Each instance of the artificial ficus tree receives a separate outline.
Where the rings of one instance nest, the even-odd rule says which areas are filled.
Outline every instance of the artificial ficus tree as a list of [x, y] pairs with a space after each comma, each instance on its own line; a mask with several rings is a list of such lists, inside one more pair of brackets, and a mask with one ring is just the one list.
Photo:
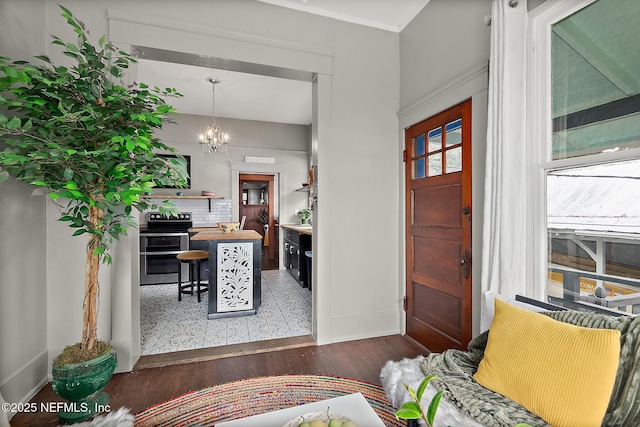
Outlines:
[[44, 189], [60, 211], [59, 219], [75, 229], [73, 235], [88, 237], [83, 308], [82, 349], [88, 351], [94, 348], [97, 340], [98, 274], [101, 263], [111, 263], [111, 245], [127, 232], [127, 226], [135, 226], [132, 210], [158, 209], [165, 214], [178, 213], [169, 201], [153, 204], [143, 196], [157, 185], [185, 186], [187, 177], [179, 164], [185, 159], [156, 156], [157, 151], [176, 152], [152, 134], [160, 128], [174, 109], [163, 100], [168, 96], [181, 96], [175, 89], [151, 87], [141, 83], [124, 84], [124, 71], [137, 60], [102, 37], [94, 46], [84, 24], [61, 5], [62, 14], [77, 36], [77, 40], [69, 43], [53, 35], [52, 44], [60, 47], [64, 55], [71, 58], [73, 66], [56, 65], [48, 55], [37, 55], [38, 64], [0, 57], [0, 146], [0, 183], [11, 176], [30, 185]]

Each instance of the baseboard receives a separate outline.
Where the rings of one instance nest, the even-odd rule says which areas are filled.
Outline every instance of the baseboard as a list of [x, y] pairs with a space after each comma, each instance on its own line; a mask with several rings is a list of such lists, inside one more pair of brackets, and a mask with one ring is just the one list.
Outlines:
[[[0, 392], [7, 403], [28, 403], [49, 381], [48, 366], [48, 351], [45, 350], [28, 362], [20, 369], [1, 384], [0, 385]], [[15, 414], [15, 412], [8, 412], [9, 421]]]
[[331, 343], [378, 337], [390, 335], [401, 334], [398, 310], [393, 311], [338, 317], [332, 318], [331, 327]]

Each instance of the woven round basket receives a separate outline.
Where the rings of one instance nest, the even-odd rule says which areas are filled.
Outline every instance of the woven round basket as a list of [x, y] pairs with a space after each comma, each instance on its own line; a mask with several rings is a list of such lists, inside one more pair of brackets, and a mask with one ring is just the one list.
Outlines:
[[336, 418], [342, 421], [342, 422], [351, 421], [351, 419], [343, 415], [325, 411], [323, 412], [317, 412], [309, 413], [298, 416], [286, 423], [283, 427], [298, 427], [299, 424], [305, 422], [310, 422], [316, 420], [320, 420], [328, 424], [330, 420]]

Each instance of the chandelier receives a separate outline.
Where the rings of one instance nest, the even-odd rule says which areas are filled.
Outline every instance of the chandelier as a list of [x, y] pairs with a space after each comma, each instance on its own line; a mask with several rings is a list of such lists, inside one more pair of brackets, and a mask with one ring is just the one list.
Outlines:
[[215, 157], [218, 152], [226, 152], [229, 141], [229, 137], [227, 133], [223, 132], [220, 126], [216, 123], [215, 114], [215, 85], [222, 83], [219, 80], [208, 77], [206, 81], [212, 84], [212, 123], [207, 128], [204, 133], [199, 135], [199, 143], [201, 144], [201, 148], [203, 152], [211, 154]]

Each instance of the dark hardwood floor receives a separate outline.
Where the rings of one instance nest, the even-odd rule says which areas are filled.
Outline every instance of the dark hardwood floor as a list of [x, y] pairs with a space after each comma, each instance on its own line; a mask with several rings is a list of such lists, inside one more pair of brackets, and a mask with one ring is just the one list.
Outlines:
[[262, 252], [262, 270], [275, 270], [279, 269], [278, 260], [274, 258], [269, 258], [268, 255], [268, 247], [263, 247]]
[[[124, 406], [137, 413], [155, 404], [163, 402], [188, 392], [217, 384], [253, 377], [289, 374], [312, 374], [345, 377], [380, 384], [379, 373], [386, 360], [398, 360], [427, 353], [426, 349], [410, 339], [399, 335], [388, 336], [319, 346], [313, 345], [300, 345], [294, 348], [266, 352], [257, 350], [251, 354], [230, 353], [225, 357], [219, 354], [212, 360], [184, 363], [179, 353], [174, 354], [175, 364], [169, 364], [172, 360], [166, 360], [167, 365], [144, 369], [136, 368], [133, 372], [114, 375], [105, 390], [111, 395], [111, 411]], [[37, 413], [33, 414], [19, 413], [12, 418], [10, 426], [58, 426], [57, 413]], [[48, 383], [31, 401], [35, 403], [63, 401], [51, 389]]]

